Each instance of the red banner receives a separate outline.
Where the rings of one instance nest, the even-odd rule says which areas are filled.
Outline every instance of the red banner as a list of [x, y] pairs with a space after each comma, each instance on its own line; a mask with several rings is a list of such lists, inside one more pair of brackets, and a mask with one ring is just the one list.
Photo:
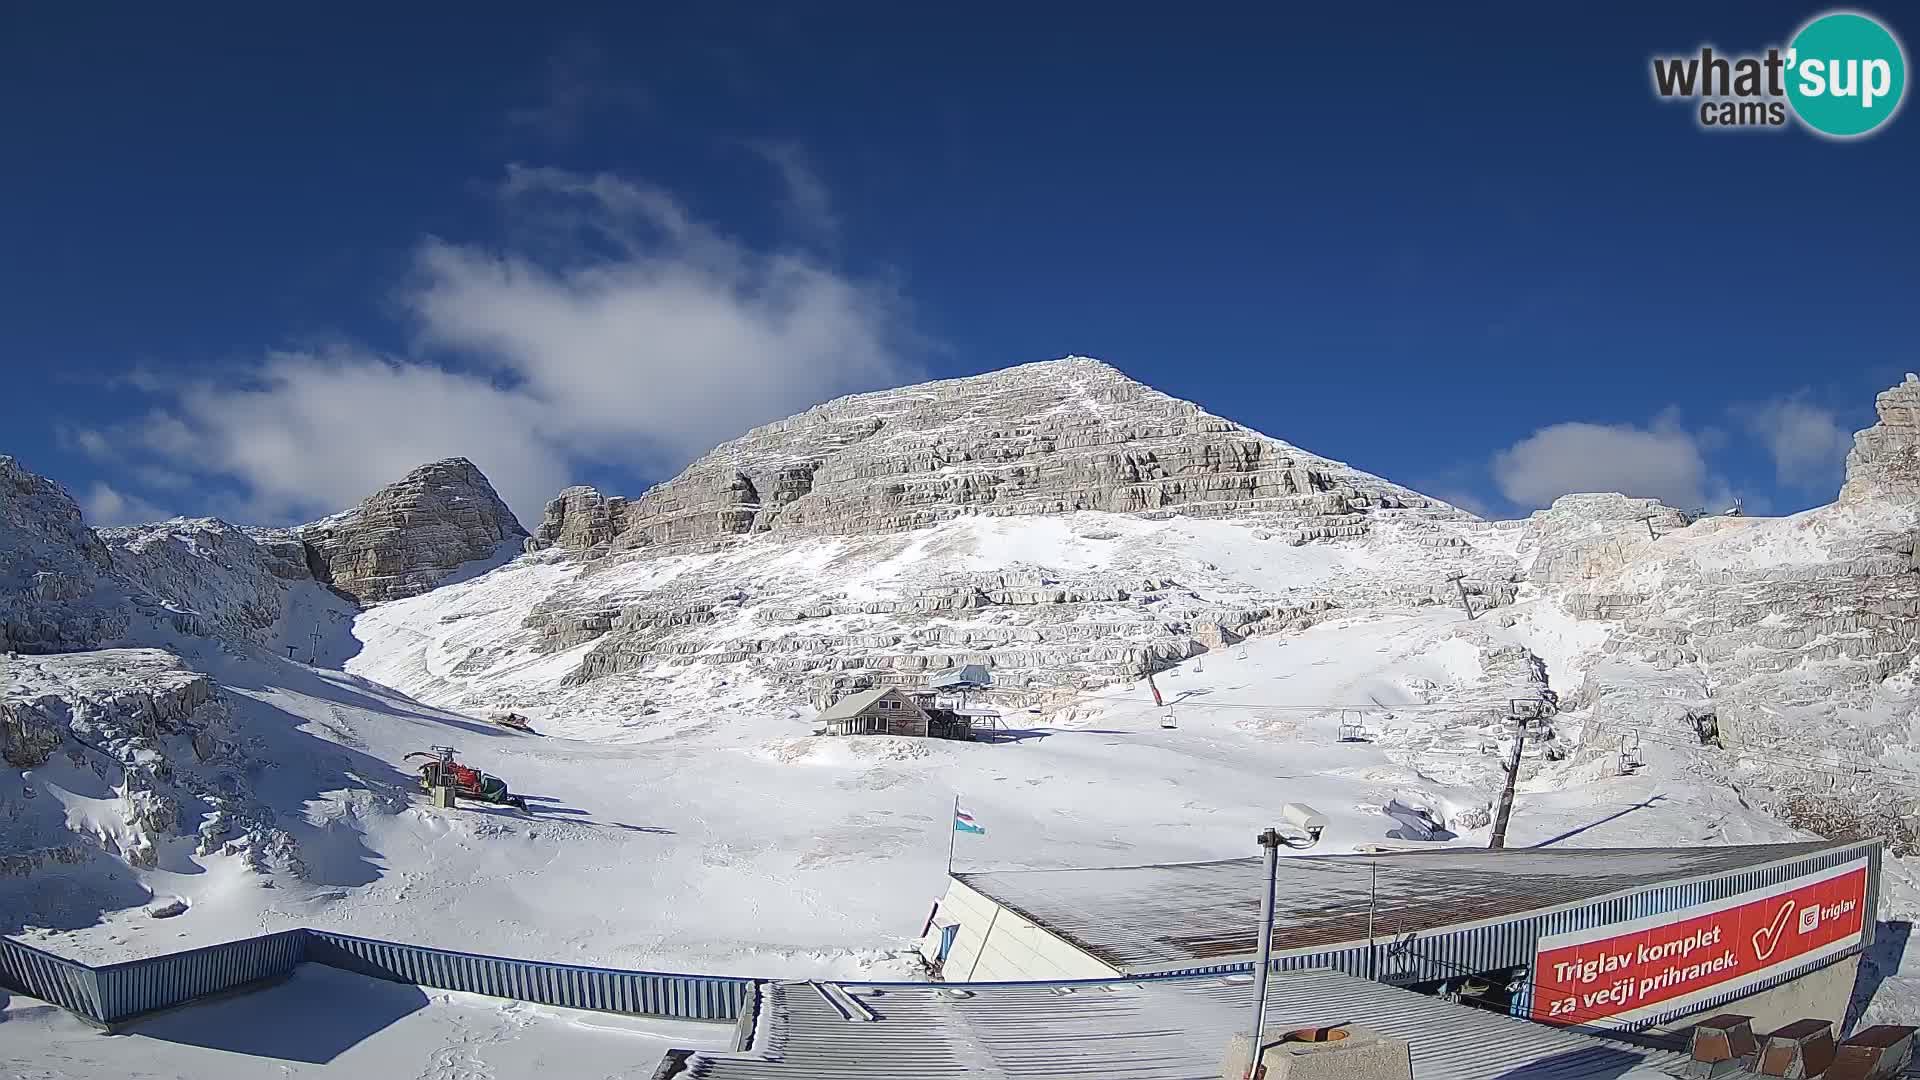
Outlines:
[[1541, 938], [1536, 955], [1531, 1019], [1554, 1024], [1615, 1026], [1686, 1004], [1688, 997], [1704, 999], [1762, 979], [1795, 964], [1842, 952], [1863, 938], [1868, 868], [1861, 861], [1757, 891], [1630, 923]]

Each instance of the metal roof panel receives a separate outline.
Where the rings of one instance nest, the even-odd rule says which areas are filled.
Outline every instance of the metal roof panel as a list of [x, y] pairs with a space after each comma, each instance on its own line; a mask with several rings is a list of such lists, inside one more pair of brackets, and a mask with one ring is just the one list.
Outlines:
[[[775, 984], [769, 992], [760, 1042], [747, 1054], [700, 1053], [688, 1060], [689, 1075], [706, 1080], [810, 1080], [814, 1078], [882, 1077], [939, 1080], [953, 1077], [1037, 1080], [1083, 1075], [1111, 1080], [1217, 1080], [1230, 1038], [1244, 1028], [1253, 993], [1251, 980], [1206, 977], [1109, 983], [975, 985], [964, 987], [839, 984], [875, 1017], [872, 1021], [850, 1022], [807, 983]], [[1350, 1023], [1411, 1041], [1415, 1080], [1616, 1080], [1632, 1068], [1677, 1069], [1685, 1055], [1560, 1030], [1324, 970], [1277, 974], [1270, 982], [1267, 1027], [1283, 1029]]]
[[[1410, 932], [1427, 932], [1545, 910], [1644, 887], [1719, 875], [1845, 846], [1827, 840], [1805, 843], [1698, 848], [1521, 850], [1450, 849], [1370, 855], [1296, 856], [1280, 859], [1273, 948], [1282, 951], [1367, 941]], [[958, 880], [1125, 973], [1245, 960], [1257, 950], [1262, 861], [1256, 858], [1129, 867], [959, 873]]]

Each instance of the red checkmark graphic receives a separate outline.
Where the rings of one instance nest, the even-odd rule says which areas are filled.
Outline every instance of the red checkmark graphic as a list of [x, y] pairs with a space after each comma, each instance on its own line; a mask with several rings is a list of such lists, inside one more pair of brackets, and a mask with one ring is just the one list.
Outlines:
[[1753, 938], [1757, 960], [1766, 961], [1775, 951], [1779, 945], [1781, 932], [1795, 907], [1794, 901], [1788, 900], [1782, 905], [1771, 926], [1761, 928], [1754, 933]]

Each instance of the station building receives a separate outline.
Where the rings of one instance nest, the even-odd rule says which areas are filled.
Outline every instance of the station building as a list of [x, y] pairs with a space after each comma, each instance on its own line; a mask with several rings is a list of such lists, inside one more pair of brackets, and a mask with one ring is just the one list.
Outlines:
[[[1274, 922], [1274, 970], [1327, 969], [1565, 1027], [1635, 1031], [1674, 1027], [1729, 1008], [1755, 1017], [1755, 1027], [1812, 1016], [1841, 1019], [1853, 992], [1860, 954], [1873, 943], [1882, 849], [1878, 840], [1694, 848], [1522, 850], [1456, 849], [1371, 855], [1298, 856], [1280, 859]], [[1251, 971], [1256, 959], [1263, 863], [1247, 859], [1127, 867], [955, 873], [927, 925], [919, 948], [946, 982], [1094, 980], [1216, 975]]]

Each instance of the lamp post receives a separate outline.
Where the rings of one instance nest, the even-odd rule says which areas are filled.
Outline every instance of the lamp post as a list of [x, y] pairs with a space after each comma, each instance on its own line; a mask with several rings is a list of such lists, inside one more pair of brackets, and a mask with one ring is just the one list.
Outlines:
[[1257, 1076], [1260, 1068], [1264, 1027], [1264, 1012], [1267, 999], [1269, 967], [1271, 958], [1277, 871], [1277, 852], [1283, 841], [1278, 831], [1270, 827], [1256, 838], [1264, 850], [1265, 885], [1259, 933], [1258, 964], [1255, 971], [1254, 1010], [1250, 1033], [1250, 1061], [1247, 1074], [1248, 1080]]

